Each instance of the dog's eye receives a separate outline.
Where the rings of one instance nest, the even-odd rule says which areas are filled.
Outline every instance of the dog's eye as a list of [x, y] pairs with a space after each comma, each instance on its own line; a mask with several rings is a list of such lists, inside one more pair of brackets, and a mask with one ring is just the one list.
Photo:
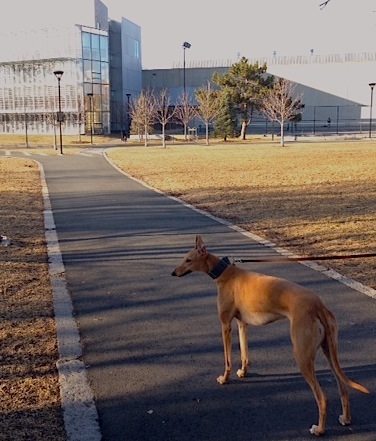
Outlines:
[[186, 262], [189, 263], [191, 262], [191, 259], [186, 259]]

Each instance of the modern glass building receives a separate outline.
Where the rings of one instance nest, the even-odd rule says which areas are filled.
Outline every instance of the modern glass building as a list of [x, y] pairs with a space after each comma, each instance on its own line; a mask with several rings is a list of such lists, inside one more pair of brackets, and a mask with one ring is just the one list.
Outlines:
[[[49, 26], [45, 28], [10, 32], [0, 36], [2, 43], [0, 47], [0, 133], [33, 133], [44, 134], [56, 132], [59, 103], [62, 111], [63, 128], [64, 134], [111, 134], [111, 125], [116, 128], [124, 124], [125, 115], [110, 116], [111, 104], [111, 93], [119, 102], [119, 97], [127, 98], [127, 94], [138, 94], [141, 89], [142, 70], [141, 63], [141, 51], [131, 52], [132, 75], [123, 75], [127, 70], [124, 66], [125, 61], [129, 63], [129, 57], [122, 57], [124, 51], [120, 50], [120, 57], [111, 57], [110, 53], [108, 9], [100, 0], [81, 0], [79, 15], [72, 18], [72, 23], [61, 26]], [[136, 47], [141, 47], [141, 31], [139, 27], [123, 18], [116, 37], [120, 48], [127, 46], [130, 37], [126, 32], [131, 31], [131, 38]], [[120, 75], [121, 81], [110, 87], [110, 69], [113, 76]], [[59, 83], [54, 74], [56, 70], [63, 71], [60, 83], [60, 104], [59, 101]], [[74, 20], [81, 20], [81, 24], [77, 24]]]
[[91, 131], [95, 134], [106, 134], [110, 133], [110, 95], [109, 72], [109, 51], [108, 32], [85, 27], [81, 27], [82, 55], [83, 83], [84, 109], [85, 113], [86, 131]]

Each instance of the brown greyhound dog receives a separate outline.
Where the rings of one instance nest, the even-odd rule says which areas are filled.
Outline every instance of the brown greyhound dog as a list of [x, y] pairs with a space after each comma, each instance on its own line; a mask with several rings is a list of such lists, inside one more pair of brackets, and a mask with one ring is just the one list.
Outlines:
[[347, 425], [351, 423], [348, 386], [364, 393], [369, 393], [368, 389], [359, 384], [348, 379], [339, 365], [338, 352], [338, 328], [336, 320], [332, 312], [328, 310], [319, 296], [305, 288], [284, 279], [247, 271], [232, 264], [227, 257], [222, 259], [208, 252], [200, 236], [196, 236], [195, 248], [187, 254], [182, 263], [172, 272], [173, 276], [181, 277], [195, 271], [206, 273], [214, 279], [217, 286], [217, 303], [219, 317], [221, 321], [225, 363], [225, 373], [216, 379], [221, 385], [228, 382], [231, 369], [231, 324], [234, 317], [238, 323], [241, 358], [241, 367], [237, 372], [238, 378], [246, 377], [248, 360], [247, 325], [264, 325], [287, 317], [290, 321], [290, 332], [295, 359], [302, 374], [312, 390], [318, 407], [319, 415], [318, 425], [312, 425], [310, 432], [315, 435], [324, 435], [327, 411], [327, 399], [320, 386], [315, 373], [314, 361], [318, 348], [322, 349], [336, 378], [342, 405], [342, 413], [339, 417], [340, 424]]

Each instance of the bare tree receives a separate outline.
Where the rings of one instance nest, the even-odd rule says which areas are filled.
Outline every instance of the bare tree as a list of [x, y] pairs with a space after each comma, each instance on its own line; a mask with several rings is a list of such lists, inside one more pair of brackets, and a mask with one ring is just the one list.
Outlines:
[[130, 132], [139, 135], [139, 141], [141, 142], [142, 119], [141, 109], [138, 106], [138, 101], [137, 99], [130, 101], [129, 108], [129, 117], [131, 121], [131, 127], [129, 127]]
[[206, 145], [209, 145], [209, 124], [214, 120], [217, 115], [219, 111], [219, 105], [218, 94], [219, 94], [217, 90], [212, 90], [209, 81], [206, 88], [196, 90], [195, 95], [199, 105], [197, 109], [197, 114], [204, 123], [206, 128]]
[[281, 130], [281, 141], [280, 139], [281, 146], [284, 146], [284, 122], [296, 120], [300, 115], [299, 110], [303, 107], [302, 100], [302, 94], [296, 96], [295, 92], [296, 84], [282, 78], [279, 78], [274, 81], [273, 89], [269, 89], [262, 103], [261, 111], [272, 121], [276, 121], [280, 124]]
[[54, 150], [57, 150], [56, 128], [56, 121], [55, 106], [54, 97], [47, 94], [46, 99], [46, 103], [45, 105], [46, 109], [45, 120], [47, 125], [53, 127], [53, 140]]
[[184, 139], [187, 140], [187, 127], [189, 123], [194, 117], [196, 113], [195, 107], [191, 99], [188, 94], [183, 92], [179, 98], [176, 106], [176, 110], [175, 114], [177, 119], [183, 124], [184, 128]]
[[130, 114], [132, 121], [132, 127], [136, 128], [140, 135], [143, 133], [144, 141], [144, 145], [147, 146], [148, 144], [148, 135], [152, 127], [156, 114], [156, 106], [154, 97], [150, 89], [142, 91], [138, 98], [132, 101], [130, 107]]
[[81, 134], [82, 125], [83, 127], [85, 123], [85, 115], [84, 102], [82, 98], [82, 95], [78, 93], [77, 96], [77, 121], [78, 135], [78, 139], [80, 143], [82, 139]]
[[155, 109], [156, 111], [155, 116], [156, 120], [161, 124], [162, 128], [162, 135], [163, 147], [166, 148], [166, 140], [165, 129], [167, 124], [174, 116], [176, 112], [176, 107], [171, 106], [171, 99], [168, 90], [165, 88], [160, 91], [160, 93], [154, 96], [155, 100]]

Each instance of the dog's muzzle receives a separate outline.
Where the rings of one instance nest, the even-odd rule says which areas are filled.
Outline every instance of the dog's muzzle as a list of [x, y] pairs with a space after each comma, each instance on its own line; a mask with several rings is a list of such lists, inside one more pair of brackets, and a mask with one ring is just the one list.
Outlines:
[[180, 275], [177, 274], [175, 269], [171, 274], [173, 276], [181, 277], [191, 273], [193, 271], [189, 270], [184, 273]]

